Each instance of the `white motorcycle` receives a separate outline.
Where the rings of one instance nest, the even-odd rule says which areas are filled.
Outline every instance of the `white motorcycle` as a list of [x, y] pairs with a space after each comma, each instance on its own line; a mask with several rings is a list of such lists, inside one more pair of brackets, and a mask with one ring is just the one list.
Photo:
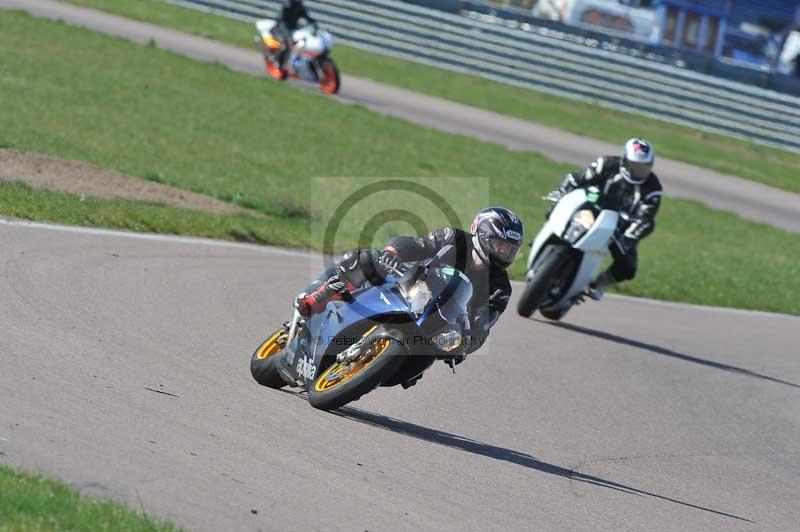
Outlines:
[[548, 319], [559, 320], [577, 303], [585, 296], [590, 285], [595, 278], [609, 253], [609, 246], [615, 237], [620, 219], [631, 221], [629, 215], [613, 210], [603, 208], [599, 189], [594, 186], [587, 189], [577, 189], [563, 196], [554, 207], [547, 221], [532, 243], [527, 265], [526, 287], [518, 303], [518, 313], [527, 318], [537, 310]]
[[277, 23], [273, 20], [260, 20], [255, 23], [258, 33], [255, 39], [263, 54], [267, 72], [272, 79], [283, 80], [290, 78], [295, 78], [319, 85], [322, 91], [327, 94], [335, 94], [339, 90], [341, 82], [338, 67], [330, 56], [333, 42], [333, 38], [328, 31], [318, 28], [315, 23], [295, 30], [292, 35], [293, 46], [288, 54], [284, 65], [279, 64], [279, 53], [282, 47], [282, 42], [272, 33]]

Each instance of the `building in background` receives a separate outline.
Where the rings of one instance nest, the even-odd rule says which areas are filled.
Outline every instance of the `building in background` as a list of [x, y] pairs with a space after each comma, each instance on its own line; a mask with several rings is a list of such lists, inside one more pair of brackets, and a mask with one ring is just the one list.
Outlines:
[[774, 66], [781, 51], [781, 45], [793, 27], [800, 0], [653, 0], [652, 4], [657, 13], [657, 21], [651, 37], [651, 43], [669, 46], [685, 51], [693, 52], [755, 66], [766, 67]]
[[791, 28], [785, 31], [783, 39], [780, 46], [780, 52], [775, 67], [778, 72], [785, 74], [792, 74], [800, 78], [800, 6], [797, 7]]
[[797, 51], [800, 47], [800, 32], [796, 31], [800, 23], [800, 0], [464, 0], [461, 6], [480, 4], [505, 8], [512, 19], [515, 13], [523, 19], [531, 14], [536, 17], [562, 22], [572, 26], [660, 46], [672, 48], [679, 52], [720, 59], [728, 63], [763, 70], [775, 70], [786, 73], [795, 71]]
[[645, 41], [650, 36], [655, 20], [653, 9], [649, 9], [648, 0], [539, 0], [533, 8], [533, 13], [536, 17], [561, 21], [574, 26], [583, 26], [592, 29], [616, 33], [626, 37]]
[[654, 0], [653, 5], [657, 14], [657, 21], [653, 29], [650, 40], [651, 44], [670, 46], [685, 51], [690, 51], [712, 56], [718, 56], [722, 54], [728, 23], [728, 0], [699, 0], [695, 1], [679, 0]]

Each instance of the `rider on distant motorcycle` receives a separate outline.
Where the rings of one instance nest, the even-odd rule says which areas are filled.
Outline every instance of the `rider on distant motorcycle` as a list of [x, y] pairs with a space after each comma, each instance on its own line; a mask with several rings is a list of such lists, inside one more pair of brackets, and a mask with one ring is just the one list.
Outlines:
[[292, 35], [300, 26], [299, 21], [304, 18], [307, 24], [312, 24], [316, 22], [308, 13], [303, 4], [302, 0], [284, 0], [276, 25], [273, 29], [273, 33], [281, 42], [282, 46], [278, 54], [278, 63], [282, 69], [289, 51], [293, 45]]
[[396, 269], [400, 263], [424, 260], [432, 257], [445, 246], [452, 244], [456, 250], [451, 263], [469, 278], [474, 289], [470, 305], [470, 340], [465, 350], [468, 354], [479, 348], [485, 341], [491, 328], [506, 308], [511, 294], [511, 284], [506, 270], [516, 257], [522, 245], [524, 230], [523, 222], [511, 211], [502, 207], [490, 207], [479, 212], [473, 220], [470, 233], [455, 228], [445, 227], [418, 238], [403, 236], [392, 238], [383, 251], [359, 249], [345, 253], [340, 261], [326, 271], [309, 293], [298, 296], [296, 303], [299, 312], [307, 318], [322, 311], [328, 303], [369, 282], [376, 285], [384, 284], [384, 276], [380, 273]]
[[621, 221], [617, 235], [610, 247], [614, 261], [610, 268], [599, 276], [592, 285], [589, 296], [600, 301], [608, 285], [633, 279], [636, 275], [638, 260], [637, 246], [639, 241], [651, 234], [655, 227], [655, 217], [660, 207], [662, 187], [658, 178], [652, 171], [655, 158], [655, 149], [645, 140], [633, 138], [626, 143], [622, 157], [610, 156], [599, 158], [579, 173], [570, 173], [565, 176], [557, 189], [547, 197], [556, 203], [562, 196], [575, 189], [596, 186], [610, 206], [631, 216], [630, 222]]

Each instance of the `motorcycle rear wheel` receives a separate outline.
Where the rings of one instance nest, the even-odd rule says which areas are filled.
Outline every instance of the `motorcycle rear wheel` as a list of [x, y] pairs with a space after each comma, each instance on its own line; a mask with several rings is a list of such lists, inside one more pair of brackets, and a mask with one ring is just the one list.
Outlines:
[[518, 303], [517, 309], [520, 316], [529, 317], [535, 312], [543, 300], [559, 271], [569, 258], [568, 247], [557, 245], [551, 245], [542, 250], [541, 258], [533, 263], [534, 273], [533, 278], [528, 281]]
[[287, 75], [286, 71], [280, 68], [276, 61], [271, 57], [266, 57], [265, 55], [264, 59], [266, 70], [269, 76], [274, 79], [280, 81], [286, 79]]
[[364, 354], [357, 360], [349, 364], [335, 362], [318, 377], [308, 391], [309, 402], [313, 407], [324, 410], [331, 410], [356, 400], [377, 387], [383, 382], [392, 378], [406, 360], [406, 349], [397, 341], [391, 338], [382, 337], [371, 340], [366, 346]]
[[275, 389], [283, 388], [287, 383], [278, 372], [276, 366], [280, 354], [283, 349], [280, 342], [285, 339], [288, 333], [285, 328], [281, 328], [272, 335], [259, 346], [252, 355], [250, 367], [253, 378], [261, 385]]

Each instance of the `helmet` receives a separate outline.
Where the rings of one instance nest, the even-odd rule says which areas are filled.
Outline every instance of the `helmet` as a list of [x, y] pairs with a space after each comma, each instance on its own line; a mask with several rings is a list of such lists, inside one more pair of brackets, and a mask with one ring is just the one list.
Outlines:
[[655, 155], [655, 150], [650, 143], [645, 140], [637, 138], [633, 138], [626, 143], [623, 154], [620, 172], [625, 180], [632, 184], [640, 184], [644, 182], [650, 174], [654, 165]]
[[519, 253], [522, 244], [524, 233], [524, 224], [518, 216], [508, 209], [501, 207], [489, 207], [479, 212], [473, 220], [471, 227], [473, 246], [484, 263], [500, 268], [505, 269], [512, 263]]
[[290, 8], [295, 7], [299, 5], [302, 5], [302, 0], [284, 0], [284, 4], [285, 6]]

